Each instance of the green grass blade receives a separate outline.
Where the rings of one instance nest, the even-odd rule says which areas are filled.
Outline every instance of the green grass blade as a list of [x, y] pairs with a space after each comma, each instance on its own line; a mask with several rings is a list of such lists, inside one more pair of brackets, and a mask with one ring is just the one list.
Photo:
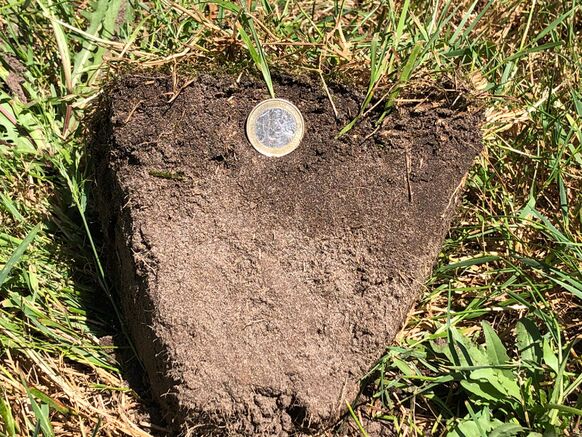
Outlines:
[[65, 406], [61, 403], [56, 401], [46, 394], [39, 390], [33, 387], [29, 387], [29, 395], [33, 396], [44, 404], [48, 405], [51, 408], [61, 414], [67, 415], [71, 413], [71, 410]]
[[67, 38], [60, 24], [50, 9], [52, 5], [52, 1], [48, 0], [48, 5], [45, 5], [42, 0], [36, 0], [46, 17], [50, 20], [53, 30], [61, 60], [62, 71], [67, 92], [72, 93], [73, 89], [71, 59]]
[[103, 418], [99, 417], [92, 432], [91, 437], [96, 437], [100, 434], [97, 433], [99, 432], [101, 427], [102, 419]]
[[0, 200], [6, 211], [8, 211], [13, 218], [15, 220], [19, 222], [24, 222], [25, 218], [22, 215], [18, 210], [13, 200], [4, 193], [0, 193]]
[[410, 5], [410, 0], [405, 0], [402, 6], [401, 12], [399, 18], [398, 24], [396, 30], [394, 42], [394, 47], [397, 47], [401, 39], [403, 34]]
[[4, 428], [4, 432], [7, 437], [16, 437], [16, 425], [12, 411], [10, 405], [6, 400], [3, 393], [0, 393], [0, 418], [2, 418]]
[[18, 264], [28, 247], [34, 240], [41, 228], [41, 224], [39, 223], [31, 230], [16, 249], [3, 267], [0, 273], [0, 288], [4, 284], [14, 266]]
[[54, 437], [54, 431], [50, 419], [49, 415], [50, 411], [46, 404], [39, 404], [34, 398], [29, 391], [29, 398], [30, 404], [34, 414], [37, 421], [37, 430], [39, 427], [43, 434], [43, 437]]
[[582, 416], [582, 409], [560, 404], [555, 404], [552, 403], [548, 404], [548, 409], [553, 410], [558, 410], [566, 413], [575, 415], [580, 416]]
[[355, 413], [352, 407], [349, 402], [346, 401], [346, 405], [350, 414], [350, 415], [356, 424], [357, 427], [362, 437], [369, 437], [361, 422], [358, 417]]
[[[271, 96], [273, 99], [275, 97], [275, 93], [266, 56], [263, 49], [262, 44], [259, 38], [253, 23], [252, 18], [243, 12], [240, 17], [241, 25], [239, 28], [239, 32], [253, 59], [256, 65], [261, 72], [266, 85]], [[249, 30], [253, 39], [250, 38], [244, 27], [246, 26]]]
[[465, 31], [465, 27], [467, 22], [471, 16], [473, 11], [476, 6], [481, 0], [475, 0], [470, 6], [468, 10], [464, 13], [460, 23], [457, 25], [457, 29], [453, 34], [449, 41], [449, 45], [453, 46], [461, 34]]
[[556, 30], [559, 25], [566, 20], [569, 16], [573, 14], [576, 9], [574, 7], [565, 13], [560, 15], [545, 28], [540, 32], [537, 35], [533, 40], [531, 44], [534, 44], [543, 38], [550, 33]]

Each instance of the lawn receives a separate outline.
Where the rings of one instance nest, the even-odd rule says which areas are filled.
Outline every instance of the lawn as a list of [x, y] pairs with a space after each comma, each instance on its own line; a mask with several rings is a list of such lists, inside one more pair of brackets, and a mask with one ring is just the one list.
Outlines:
[[582, 412], [581, 375], [582, 294], [582, 4], [577, 1], [527, 0], [242, 1], [98, 0], [88, 1], [0, 0], [0, 436], [148, 435], [163, 431], [164, 424], [149, 419], [144, 401], [125, 383], [117, 357], [131, 355], [131, 349], [117, 353], [110, 338], [124, 335], [115, 292], [102, 264], [103, 252], [92, 206], [92, 172], [86, 149], [91, 115], [97, 110], [104, 86], [127, 70], [160, 68], [174, 75], [177, 88], [188, 83], [197, 68], [219, 68], [258, 75], [272, 95], [271, 71], [313, 75], [325, 84], [339, 81], [362, 90], [362, 108], [354, 123], [374, 109], [390, 113], [409, 92], [427, 86], [454, 87], [483, 111], [484, 150], [468, 176], [462, 204], [419, 303], [411, 312], [404, 329], [369, 375], [374, 397], [350, 409], [348, 420], [366, 436], [365, 417], [389, 424], [398, 435], [505, 436], [578, 435]]

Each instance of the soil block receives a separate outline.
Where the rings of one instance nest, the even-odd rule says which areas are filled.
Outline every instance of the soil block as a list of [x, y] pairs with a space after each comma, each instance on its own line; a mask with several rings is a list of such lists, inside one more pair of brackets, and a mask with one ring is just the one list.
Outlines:
[[154, 395], [173, 426], [189, 427], [193, 435], [299, 435], [317, 433], [333, 426], [359, 391], [361, 380], [396, 335], [429, 274], [449, 226], [467, 172], [481, 148], [480, 117], [465, 106], [459, 94], [444, 91], [399, 103], [380, 125], [367, 116], [348, 133], [337, 139], [338, 132], [357, 114], [363, 96], [343, 86], [330, 86], [329, 96], [318, 83], [281, 77], [275, 83], [276, 96], [290, 100], [304, 113], [306, 132], [299, 149], [282, 158], [270, 158], [258, 154], [245, 137], [245, 119], [253, 107], [267, 96], [263, 82], [252, 78], [203, 74], [177, 94], [171, 76], [128, 76], [118, 81], [108, 95], [108, 113], [94, 150], [98, 207], [103, 226], [110, 268], [118, 289], [129, 332], [145, 368]]

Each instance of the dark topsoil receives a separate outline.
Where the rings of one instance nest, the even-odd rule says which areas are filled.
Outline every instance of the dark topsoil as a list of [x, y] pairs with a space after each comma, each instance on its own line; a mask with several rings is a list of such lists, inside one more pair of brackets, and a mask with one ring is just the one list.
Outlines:
[[372, 121], [366, 119], [342, 139], [336, 139], [337, 132], [357, 113], [361, 97], [340, 86], [330, 90], [340, 116], [336, 118], [326, 94], [317, 83], [280, 78], [276, 84], [277, 96], [294, 101], [305, 117], [306, 133], [300, 148], [283, 158], [265, 158], [250, 146], [243, 131], [248, 112], [266, 96], [263, 84], [254, 78], [202, 75], [172, 102], [172, 80], [168, 77], [133, 76], [120, 80], [109, 95], [109, 113], [95, 150], [97, 195], [111, 266], [119, 288], [129, 330], [146, 369], [153, 392], [171, 424], [188, 427], [192, 434], [291, 435], [315, 433], [333, 426], [359, 391], [359, 382], [400, 328], [430, 271], [446, 232], [466, 173], [481, 148], [478, 117], [466, 108], [451, 109], [460, 101], [455, 93], [445, 93], [398, 107], [375, 133]]

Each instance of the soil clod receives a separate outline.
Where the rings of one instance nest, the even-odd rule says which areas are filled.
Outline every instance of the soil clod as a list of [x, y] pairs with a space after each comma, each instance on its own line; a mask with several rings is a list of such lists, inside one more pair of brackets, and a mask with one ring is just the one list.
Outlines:
[[337, 134], [357, 111], [361, 100], [343, 87], [329, 88], [338, 113], [337, 119], [326, 92], [313, 83], [282, 79], [276, 84], [277, 96], [294, 102], [305, 118], [305, 135], [299, 148], [282, 158], [269, 158], [257, 153], [245, 138], [245, 121], [250, 110], [267, 95], [260, 81], [223, 76], [202, 75], [169, 103], [173, 84], [169, 77], [125, 77], [109, 94], [111, 113], [95, 151], [99, 210], [109, 249], [109, 263], [116, 279], [128, 325], [153, 389], [169, 420], [177, 426], [202, 425], [206, 433], [279, 436], [313, 433], [332, 427], [359, 390], [359, 381], [399, 330], [433, 264], [451, 220], [462, 181], [481, 147], [478, 115], [448, 107], [447, 99], [434, 102], [434, 108], [424, 112], [416, 103], [398, 106], [373, 136], [374, 122], [367, 118], [338, 140]]

